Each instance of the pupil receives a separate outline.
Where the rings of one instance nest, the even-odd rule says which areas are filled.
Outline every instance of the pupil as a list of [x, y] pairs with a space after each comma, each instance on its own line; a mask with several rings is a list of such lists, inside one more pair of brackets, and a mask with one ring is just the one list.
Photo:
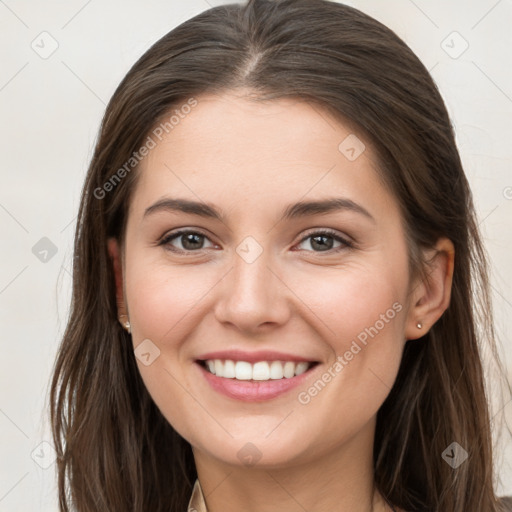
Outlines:
[[[312, 242], [312, 246], [314, 246], [316, 242], [316, 240], [320, 239], [324, 241], [317, 246], [322, 250], [328, 250], [333, 247], [332, 246], [332, 239], [330, 236], [320, 235], [318, 236], [313, 237]], [[327, 239], [331, 239], [331, 243], [327, 243], [326, 245], [325, 240]]]
[[[193, 245], [194, 243], [194, 238], [196, 243], [198, 243], [198, 238], [199, 238], [203, 235], [191, 234], [187, 234], [189, 235], [184, 235], [185, 239], [185, 243], [182, 242], [184, 247], [186, 248], [192, 249], [196, 249], [197, 247]], [[187, 247], [187, 244], [192, 244], [192, 246], [191, 247]]]

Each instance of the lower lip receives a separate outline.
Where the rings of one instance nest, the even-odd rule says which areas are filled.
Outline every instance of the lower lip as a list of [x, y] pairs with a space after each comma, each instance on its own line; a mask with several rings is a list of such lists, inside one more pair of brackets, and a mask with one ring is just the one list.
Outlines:
[[302, 374], [291, 378], [285, 378], [265, 381], [245, 380], [247, 381], [219, 377], [211, 373], [200, 364], [196, 362], [206, 380], [214, 390], [231, 398], [247, 402], [257, 402], [269, 400], [277, 397], [304, 383], [309, 377], [318, 364], [312, 367]]

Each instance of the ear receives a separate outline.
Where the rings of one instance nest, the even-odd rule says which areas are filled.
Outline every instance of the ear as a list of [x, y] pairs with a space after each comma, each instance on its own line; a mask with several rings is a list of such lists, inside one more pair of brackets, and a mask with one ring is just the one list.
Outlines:
[[108, 252], [112, 261], [115, 277], [117, 306], [118, 310], [118, 316], [123, 320], [128, 320], [124, 297], [123, 284], [123, 272], [121, 256], [121, 251], [117, 239], [113, 238], [109, 238], [107, 243], [108, 245]]
[[407, 340], [417, 339], [425, 335], [449, 306], [451, 295], [455, 252], [453, 244], [448, 238], [440, 238], [433, 249], [428, 251], [427, 258], [428, 264], [426, 277], [415, 283], [411, 293], [411, 298], [407, 321], [405, 328], [405, 336]]

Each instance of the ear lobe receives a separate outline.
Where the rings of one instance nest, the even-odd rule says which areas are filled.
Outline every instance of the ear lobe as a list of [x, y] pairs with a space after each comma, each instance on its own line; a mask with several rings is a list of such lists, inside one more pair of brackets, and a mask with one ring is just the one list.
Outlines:
[[428, 331], [442, 315], [449, 305], [451, 296], [455, 252], [453, 244], [448, 238], [440, 238], [437, 242], [435, 247], [430, 251], [431, 255], [428, 261], [427, 275], [412, 292], [411, 305], [408, 316], [405, 332], [406, 339], [417, 339], [425, 335]]
[[126, 315], [126, 311], [124, 299], [123, 286], [123, 278], [121, 254], [118, 241], [114, 238], [109, 238], [107, 243], [109, 255], [111, 259], [114, 271], [116, 288], [116, 297], [118, 309], [118, 316]]

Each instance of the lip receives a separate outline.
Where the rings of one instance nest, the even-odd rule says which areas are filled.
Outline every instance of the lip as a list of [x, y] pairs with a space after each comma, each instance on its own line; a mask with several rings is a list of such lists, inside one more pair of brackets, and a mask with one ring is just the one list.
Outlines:
[[[228, 397], [245, 402], [261, 402], [273, 399], [284, 394], [301, 385], [304, 385], [305, 381], [310, 378], [320, 364], [315, 364], [305, 372], [300, 375], [290, 378], [286, 378], [264, 381], [249, 380], [245, 381], [219, 377], [211, 373], [197, 360], [195, 364], [212, 389]], [[212, 359], [222, 359], [225, 357], [212, 357]], [[308, 360], [302, 359], [298, 362]], [[263, 360], [259, 359], [255, 362]]]
[[214, 359], [240, 361], [245, 361], [251, 363], [251, 364], [262, 361], [281, 361], [304, 362], [313, 362], [317, 363], [318, 361], [311, 358], [309, 359], [296, 355], [267, 350], [263, 350], [252, 352], [248, 352], [234, 349], [236, 350], [228, 350], [211, 352], [201, 355], [196, 359], [203, 361], [210, 359]]

